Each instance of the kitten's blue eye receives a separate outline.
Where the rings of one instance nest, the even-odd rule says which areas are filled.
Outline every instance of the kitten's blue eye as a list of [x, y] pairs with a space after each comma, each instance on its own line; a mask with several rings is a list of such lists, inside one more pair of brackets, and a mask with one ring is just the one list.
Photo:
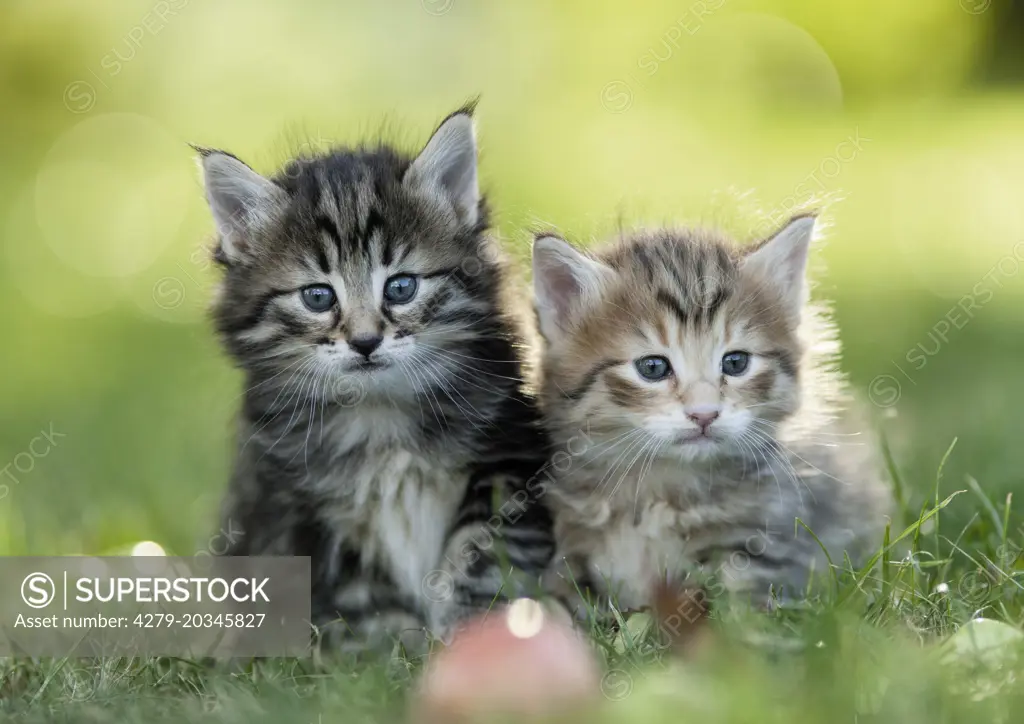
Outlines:
[[658, 381], [667, 377], [673, 372], [670, 363], [665, 357], [652, 355], [639, 358], [634, 363], [638, 373], [645, 379], [651, 381]]
[[302, 301], [310, 311], [318, 313], [329, 310], [333, 306], [335, 299], [335, 293], [331, 287], [324, 285], [312, 285], [301, 290]]
[[384, 298], [389, 302], [395, 304], [402, 304], [410, 302], [415, 296], [418, 288], [418, 279], [414, 276], [405, 274], [401, 274], [390, 277], [385, 283], [384, 288]]
[[722, 361], [722, 371], [725, 375], [734, 376], [742, 375], [747, 369], [749, 365], [750, 357], [749, 353], [742, 351], [734, 351], [724, 354]]

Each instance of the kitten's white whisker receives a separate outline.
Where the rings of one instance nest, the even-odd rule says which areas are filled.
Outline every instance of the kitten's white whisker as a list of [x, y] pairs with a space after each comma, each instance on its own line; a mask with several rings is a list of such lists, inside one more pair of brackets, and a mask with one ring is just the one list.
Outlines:
[[[517, 359], [501, 360], [472, 356], [459, 353], [449, 349], [446, 349], [429, 345], [422, 345], [430, 349], [443, 351], [445, 354], [461, 358], [477, 361], [499, 364], [503, 364], [522, 365], [521, 361]], [[517, 379], [515, 378], [507, 378], [510, 379]]]
[[604, 473], [594, 488], [595, 491], [599, 491], [611, 480], [621, 461], [633, 450], [638, 446], [643, 444], [644, 438], [642, 431], [637, 430], [635, 434], [631, 436], [622, 451], [620, 451]]
[[447, 419], [444, 415], [442, 406], [433, 391], [433, 386], [421, 374], [424, 370], [417, 370], [410, 366], [409, 371], [417, 381], [419, 387], [426, 397], [429, 406], [432, 414], [438, 426], [443, 429], [448, 429]]
[[414, 380], [406, 369], [406, 363], [402, 362], [399, 362], [398, 367], [399, 371], [406, 379], [409, 383], [411, 389], [415, 392], [414, 397], [420, 414], [421, 424], [425, 424], [425, 418], [422, 403], [420, 399], [420, 386]]
[[[753, 459], [757, 468], [757, 477], [759, 484], [762, 477], [760, 464], [760, 460], [764, 460], [766, 466], [771, 473], [777, 488], [780, 502], [784, 499], [784, 495], [775, 466], [770, 463], [761, 447], [763, 447], [749, 432], [745, 432], [743, 437], [747, 438], [746, 444], [749, 448]], [[798, 487], [796, 491], [799, 499], [802, 499], [802, 495]], [[789, 474], [795, 475], [795, 471]]]
[[[484, 371], [470, 367], [460, 363], [456, 360], [446, 358], [434, 352], [427, 352], [422, 349], [414, 352], [413, 357], [417, 357], [422, 360], [432, 359], [442, 364], [441, 369], [447, 371], [449, 375], [465, 384], [487, 392], [502, 392], [504, 388], [500, 388], [492, 385], [486, 385], [481, 382], [472, 381], [457, 374], [457, 370], [477, 374], [482, 374], [508, 380], [517, 382], [521, 381], [513, 378], [497, 375], [493, 375]], [[444, 365], [456, 365], [455, 370]]]
[[242, 391], [242, 393], [235, 397], [231, 402], [235, 402], [242, 397], [247, 395], [252, 392], [269, 383], [283, 374], [292, 368], [309, 359], [308, 357], [301, 357], [290, 363], [270, 377]]
[[[431, 360], [423, 358], [419, 361], [426, 366], [421, 370], [432, 378], [440, 390], [453, 404], [457, 409], [475, 429], [483, 433], [485, 431], [474, 420], [474, 419], [486, 422], [486, 418], [476, 410], [470, 402], [456, 389], [449, 386], [443, 378], [443, 373], [439, 374], [437, 368]], [[466, 404], [469, 408], [468, 411], [459, 403], [451, 393], [449, 389], [453, 390]]]
[[780, 441], [755, 428], [750, 429], [757, 434], [761, 435], [809, 467], [819, 473], [829, 478], [846, 486], [848, 483], [818, 468]]
[[[607, 453], [625, 443], [627, 444], [626, 451], [630, 448], [632, 443], [643, 436], [643, 431], [637, 430], [632, 430], [605, 443], [601, 443], [605, 448], [583, 461], [583, 467], [595, 462], [599, 459], [607, 458]], [[601, 479], [595, 487], [595, 489], [599, 489], [604, 483], [604, 479], [609, 473], [624, 452], [618, 453]]]
[[265, 421], [254, 430], [244, 444], [241, 446], [240, 451], [244, 451], [250, 442], [260, 433], [276, 420], [279, 415], [287, 409], [296, 393], [295, 389], [291, 384], [299, 375], [304, 373], [307, 368], [315, 365], [315, 358], [308, 358], [295, 370], [289, 378], [287, 383], [282, 385], [277, 395], [267, 408], [266, 413], [267, 414], [274, 410], [280, 397], [287, 393], [288, 395], [284, 404]]
[[308, 446], [310, 433], [313, 428], [316, 416], [316, 410], [318, 397], [322, 398], [324, 393], [323, 389], [318, 396], [316, 393], [317, 385], [325, 380], [329, 374], [329, 368], [323, 367], [316, 378], [314, 378], [312, 390], [313, 393], [310, 398], [311, 402], [311, 411], [310, 418], [307, 425], [307, 430], [305, 440], [303, 446], [304, 462], [307, 474], [309, 470], [308, 457]]
[[789, 460], [783, 455], [783, 450], [792, 453], [773, 438], [751, 427], [750, 431], [754, 437], [762, 442], [761, 452], [775, 459], [783, 469], [784, 472], [788, 473], [799, 496], [800, 492], [799, 487], [801, 484], [811, 496], [815, 500], [814, 492]]
[[[307, 396], [305, 392], [307, 386], [312, 380], [314, 376], [318, 371], [319, 365], [314, 357], [314, 363], [309, 371], [303, 378], [297, 388], [296, 404], [293, 409], [288, 421], [285, 425], [281, 434], [273, 444], [263, 452], [257, 462], [261, 460], [267, 455], [287, 436], [294, 430], [293, 426], [305, 405], [306, 398]], [[297, 455], [298, 451], [288, 462], [291, 463]]]
[[649, 455], [641, 466], [640, 472], [637, 478], [636, 491], [634, 503], [634, 521], [637, 521], [638, 511], [638, 506], [640, 494], [640, 489], [642, 482], [653, 466], [658, 454], [667, 442], [662, 441], [656, 443], [652, 448]]
[[[810, 434], [820, 437], [860, 437], [863, 433], [859, 432], [845, 433], [818, 431]], [[750, 422], [769, 427], [779, 427], [782, 423], [756, 417], [752, 417]], [[806, 436], [801, 435], [801, 439]]]
[[[467, 372], [510, 381], [520, 383], [523, 379], [494, 373], [476, 366], [471, 365], [452, 358], [453, 353], [445, 349], [428, 345], [423, 345], [420, 349], [420, 351], [429, 355], [435, 355]], [[468, 358], [471, 359], [481, 359], [479, 358]], [[489, 388], [493, 390], [499, 388]]]
[[589, 457], [583, 460], [582, 465], [585, 466], [604, 456], [612, 449], [616, 447], [628, 438], [642, 433], [641, 431], [633, 429], [615, 436], [591, 448], [587, 448], [580, 454], [587, 453], [592, 453]]
[[608, 500], [613, 500], [617, 490], [639, 457], [646, 449], [653, 439], [648, 435], [641, 439], [641, 445], [638, 451], [626, 466], [620, 475], [618, 480], [608, 496]]

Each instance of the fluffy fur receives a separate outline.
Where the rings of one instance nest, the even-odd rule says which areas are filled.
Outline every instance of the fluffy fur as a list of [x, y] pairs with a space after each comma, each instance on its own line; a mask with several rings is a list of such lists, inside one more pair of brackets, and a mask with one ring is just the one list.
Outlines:
[[576, 588], [614, 597], [623, 609], [646, 606], [658, 583], [702, 572], [711, 591], [740, 593], [765, 605], [772, 596], [800, 597], [815, 571], [824, 572], [827, 563], [819, 544], [796, 522], [798, 518], [814, 532], [840, 566], [847, 551], [855, 561], [884, 525], [888, 498], [865, 438], [848, 435], [842, 412], [842, 383], [830, 366], [838, 349], [823, 313], [809, 305], [804, 274], [815, 219], [799, 216], [770, 238], [745, 248], [710, 230], [642, 232], [587, 254], [554, 236], [540, 236], [534, 246], [534, 279], [539, 326], [544, 339], [541, 403], [556, 448], [568, 451], [550, 489], [556, 524], [556, 569], [549, 574], [550, 587], [566, 596]]
[[[475, 138], [469, 109], [447, 117], [418, 156], [412, 159], [389, 147], [342, 149], [292, 162], [273, 178], [265, 178], [228, 153], [201, 149], [207, 196], [219, 233], [215, 257], [225, 271], [212, 312], [219, 338], [246, 378], [236, 462], [223, 514], [242, 534], [230, 555], [307, 555], [313, 559], [313, 622], [336, 630], [344, 647], [356, 649], [403, 640], [417, 643], [425, 626], [444, 640], [463, 616], [489, 606], [503, 587], [499, 558], [536, 580], [551, 557], [550, 519], [542, 506], [528, 499], [525, 482], [546, 458], [547, 444], [534, 404], [522, 390], [518, 331], [501, 306], [503, 266], [486, 233], [489, 213], [477, 185]], [[412, 284], [416, 290], [409, 301], [386, 296]]]

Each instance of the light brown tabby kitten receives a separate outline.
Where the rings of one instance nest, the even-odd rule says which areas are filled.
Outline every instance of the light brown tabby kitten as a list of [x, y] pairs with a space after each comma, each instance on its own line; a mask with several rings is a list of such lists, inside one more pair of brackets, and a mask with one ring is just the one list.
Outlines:
[[[541, 404], [557, 449], [565, 450], [548, 486], [556, 517], [557, 567], [548, 576], [554, 590], [565, 595], [577, 589], [608, 597], [624, 610], [645, 607], [659, 584], [698, 574], [711, 592], [741, 593], [760, 605], [803, 596], [815, 572], [828, 568], [822, 544], [839, 567], [847, 552], [853, 561], [879, 542], [889, 498], [865, 436], [849, 436], [843, 423], [841, 378], [831, 369], [839, 347], [823, 313], [809, 304], [804, 272], [815, 223], [814, 216], [798, 216], [770, 238], [744, 248], [711, 230], [641, 232], [588, 254], [550, 234], [537, 238], [532, 256], [539, 328], [544, 340]], [[796, 522], [809, 526], [822, 545]]]

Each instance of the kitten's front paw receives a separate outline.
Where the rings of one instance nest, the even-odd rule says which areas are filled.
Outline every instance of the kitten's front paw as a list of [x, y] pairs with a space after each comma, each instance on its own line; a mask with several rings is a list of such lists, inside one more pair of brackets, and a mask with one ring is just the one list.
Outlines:
[[395, 651], [396, 646], [400, 646], [409, 656], [425, 655], [429, 648], [428, 633], [419, 617], [409, 614], [397, 612], [367, 616], [351, 622], [339, 619], [322, 624], [319, 628], [316, 644], [320, 655], [329, 657], [336, 653], [348, 655], [376, 657], [385, 656]]
[[431, 619], [430, 634], [432, 638], [446, 646], [450, 646], [452, 642], [461, 631], [469, 625], [478, 615], [485, 615], [479, 609], [463, 606], [450, 606], [435, 612]]
[[571, 557], [561, 557], [554, 562], [544, 574], [542, 580], [543, 591], [554, 600], [570, 619], [580, 623], [586, 623], [595, 612], [608, 607], [601, 604], [601, 597], [589, 587], [585, 571], [585, 564], [582, 560]]

